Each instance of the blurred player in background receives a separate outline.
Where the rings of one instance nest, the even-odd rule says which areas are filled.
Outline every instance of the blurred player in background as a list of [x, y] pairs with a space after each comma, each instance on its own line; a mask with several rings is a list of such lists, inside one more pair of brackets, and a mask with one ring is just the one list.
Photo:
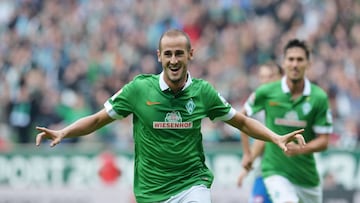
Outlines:
[[302, 145], [305, 145], [302, 135], [303, 130], [298, 130], [283, 136], [275, 134], [259, 122], [245, 116], [231, 107], [207, 81], [190, 77], [188, 70], [188, 63], [193, 59], [193, 49], [187, 34], [179, 30], [168, 30], [160, 37], [158, 52], [158, 61], [162, 64], [163, 70], [160, 74], [156, 75], [147, 74], [138, 76], [107, 100], [102, 110], [92, 115], [80, 119], [68, 126], [60, 130], [51, 130], [44, 127], [36, 127], [40, 131], [36, 139], [36, 145], [40, 144], [43, 138], [51, 139], [50, 147], [60, 143], [64, 138], [77, 137], [88, 134], [112, 122], [117, 119], [121, 119], [133, 113], [133, 135], [135, 144], [134, 191], [137, 202], [142, 203], [155, 202], [178, 203], [188, 203], [192, 202], [205, 203], [211, 203], [210, 187], [213, 181], [213, 174], [205, 164], [205, 158], [202, 144], [201, 123], [203, 118], [208, 117], [212, 120], [221, 120], [256, 138], [276, 143], [279, 147], [286, 151], [286, 144], [295, 139]]
[[248, 99], [245, 104], [246, 115], [251, 116], [264, 109], [265, 113], [265, 122], [267, 127], [280, 134], [304, 128], [304, 137], [307, 143], [305, 147], [300, 147], [296, 142], [288, 143], [287, 146], [289, 150], [284, 152], [274, 144], [255, 141], [250, 158], [243, 159], [243, 164], [247, 170], [249, 170], [255, 157], [260, 155], [262, 150], [264, 150], [261, 163], [262, 173], [266, 187], [273, 203], [322, 203], [322, 190], [314, 156], [314, 152], [318, 152], [327, 150], [329, 135], [332, 131], [332, 117], [327, 94], [318, 86], [312, 83], [306, 78], [305, 74], [310, 65], [310, 52], [305, 42], [297, 39], [289, 40], [284, 49], [282, 65], [285, 75], [280, 81], [266, 84], [259, 87], [254, 92]]
[[[249, 200], [250, 203], [271, 203], [270, 197], [268, 195], [261, 174], [260, 161], [261, 163], [261, 155], [263, 151], [261, 147], [253, 147], [252, 150], [260, 149], [262, 151], [250, 151], [250, 143], [247, 135], [241, 132], [241, 139], [243, 147], [243, 165], [244, 169], [241, 172], [238, 178], [238, 186], [242, 186], [244, 179], [249, 173], [251, 169], [247, 167], [249, 160], [253, 163], [251, 155], [258, 158], [254, 159], [253, 169], [252, 167], [255, 177], [253, 185], [251, 194]], [[258, 80], [260, 85], [276, 81], [280, 79], [283, 74], [283, 70], [276, 62], [270, 61], [266, 63], [259, 66], [258, 71]], [[265, 116], [264, 111], [256, 113], [255, 118], [263, 122], [264, 122]]]

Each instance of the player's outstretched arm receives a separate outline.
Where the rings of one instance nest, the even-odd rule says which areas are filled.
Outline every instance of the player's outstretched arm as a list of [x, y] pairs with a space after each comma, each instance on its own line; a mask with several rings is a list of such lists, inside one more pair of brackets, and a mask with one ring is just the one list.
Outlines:
[[[253, 161], [251, 157], [253, 157], [252, 156], [250, 148], [250, 144], [249, 137], [246, 133], [242, 132], [240, 133], [241, 139], [242, 148], [243, 154], [242, 159], [242, 163], [241, 163], [243, 168], [247, 170], [251, 170], [252, 168]], [[243, 113], [245, 115], [246, 115], [246, 111], [244, 109], [240, 112]]]
[[107, 113], [105, 109], [89, 116], [81, 118], [70, 125], [60, 130], [53, 130], [43, 127], [36, 126], [36, 128], [39, 132], [36, 137], [36, 144], [38, 147], [43, 139], [51, 139], [50, 147], [53, 147], [61, 142], [62, 139], [66, 138], [70, 138], [77, 137], [89, 134], [106, 125], [114, 120], [114, 119], [110, 117]]
[[282, 150], [286, 152], [287, 150], [286, 144], [292, 141], [296, 140], [300, 146], [305, 146], [305, 141], [302, 135], [300, 134], [305, 130], [303, 129], [297, 130], [282, 136], [278, 135], [263, 125], [263, 124], [256, 120], [249, 117], [247, 117], [243, 114], [238, 112], [233, 118], [227, 121], [226, 122], [236, 128], [257, 139], [268, 141], [272, 142], [278, 145]]
[[[263, 153], [265, 146], [265, 142], [261, 140], [255, 140], [250, 150], [250, 155], [247, 157], [250, 164], [251, 165], [244, 165], [249, 167], [246, 167], [245, 168], [243, 164], [243, 168], [238, 177], [237, 184], [240, 188], [241, 187], [246, 177], [252, 169], [252, 164], [257, 157], [263, 154]], [[288, 150], [289, 152], [289, 142], [287, 145]], [[243, 161], [244, 163], [244, 159], [243, 157]]]

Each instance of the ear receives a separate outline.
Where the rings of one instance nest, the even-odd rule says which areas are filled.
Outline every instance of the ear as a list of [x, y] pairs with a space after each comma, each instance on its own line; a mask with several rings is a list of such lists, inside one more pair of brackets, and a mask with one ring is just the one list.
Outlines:
[[161, 56], [160, 58], [161, 54], [161, 53], [159, 49], [157, 49], [157, 54], [158, 62], [161, 62]]
[[309, 60], [308, 59], [308, 64], [306, 68], [307, 71], [310, 67], [312, 67], [313, 63], [313, 61]]
[[193, 58], [194, 50], [192, 47], [189, 51], [189, 55], [188, 60], [192, 60]]

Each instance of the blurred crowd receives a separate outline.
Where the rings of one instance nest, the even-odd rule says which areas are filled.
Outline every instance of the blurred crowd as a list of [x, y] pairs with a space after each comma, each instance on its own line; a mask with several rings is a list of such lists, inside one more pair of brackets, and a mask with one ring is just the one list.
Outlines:
[[[162, 69], [156, 58], [156, 51], [160, 35], [169, 28], [180, 28], [189, 34], [195, 51], [195, 58], [191, 64], [190, 70], [193, 77], [203, 78], [211, 82], [232, 105], [239, 110], [244, 101], [259, 83], [256, 75], [258, 66], [270, 60], [277, 61], [281, 58], [283, 45], [288, 39], [296, 37], [306, 40], [311, 47], [312, 55], [312, 65], [308, 72], [308, 78], [326, 90], [329, 94], [334, 120], [334, 132], [331, 136], [331, 146], [352, 150], [359, 144], [360, 135], [360, 1], [354, 0], [192, 0], [1, 0], [0, 8], [0, 148], [4, 149], [18, 143], [34, 143], [36, 132], [34, 128], [37, 125], [50, 127], [56, 129], [68, 124], [83, 116], [100, 110], [106, 100], [139, 73], [160, 73]], [[132, 145], [132, 117], [113, 123], [90, 136], [69, 140], [65, 142], [81, 145], [91, 142], [101, 142], [120, 147], [128, 147]], [[214, 123], [205, 119], [203, 131], [205, 142], [239, 142], [239, 132], [221, 123]]]

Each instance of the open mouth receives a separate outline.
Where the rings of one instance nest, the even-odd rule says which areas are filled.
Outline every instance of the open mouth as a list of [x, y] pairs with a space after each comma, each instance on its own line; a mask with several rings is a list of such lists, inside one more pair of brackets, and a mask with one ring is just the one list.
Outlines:
[[180, 67], [169, 67], [169, 68], [172, 72], [176, 72], [180, 70]]

